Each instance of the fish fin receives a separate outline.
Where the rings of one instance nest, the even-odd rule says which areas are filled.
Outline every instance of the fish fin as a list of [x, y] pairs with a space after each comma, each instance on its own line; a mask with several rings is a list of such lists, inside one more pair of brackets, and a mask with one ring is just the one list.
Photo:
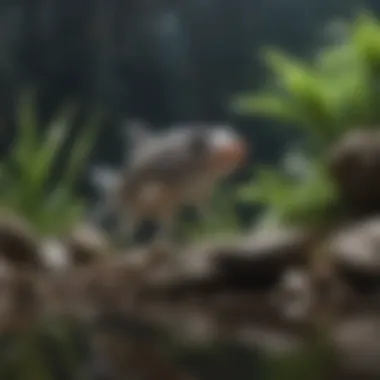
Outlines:
[[138, 119], [132, 119], [125, 123], [124, 130], [124, 136], [127, 141], [129, 145], [133, 145], [134, 146], [139, 144], [153, 136], [153, 131], [151, 130], [151, 126], [146, 122], [142, 120]]
[[92, 184], [94, 185], [98, 192], [105, 196], [109, 194], [113, 190], [116, 188], [119, 183], [120, 179], [120, 173], [115, 169], [105, 166], [100, 165], [93, 167], [90, 171], [90, 176]]

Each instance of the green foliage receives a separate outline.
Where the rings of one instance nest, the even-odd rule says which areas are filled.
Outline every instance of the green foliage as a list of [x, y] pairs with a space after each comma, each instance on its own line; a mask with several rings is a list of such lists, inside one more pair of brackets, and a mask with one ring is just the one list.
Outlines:
[[297, 177], [291, 175], [283, 170], [263, 166], [258, 168], [258, 173], [256, 179], [241, 188], [238, 195], [242, 201], [262, 205], [265, 209], [264, 213], [260, 222], [263, 228], [270, 225], [293, 224], [316, 224], [324, 221], [328, 216], [331, 217], [338, 202], [338, 196], [334, 185], [329, 178], [325, 171], [323, 163], [314, 160], [309, 162], [304, 175]]
[[216, 236], [227, 239], [240, 231], [241, 228], [239, 219], [236, 212], [236, 195], [234, 190], [230, 188], [225, 187], [223, 188], [219, 188], [215, 193], [212, 202], [212, 209], [200, 216], [199, 223], [195, 224], [184, 222], [180, 228], [182, 236], [196, 240], [204, 238], [206, 236]]
[[239, 195], [243, 200], [264, 205], [267, 209], [261, 222], [265, 225], [276, 223], [318, 223], [331, 217], [338, 202], [337, 193], [326, 172], [323, 163], [323, 156], [328, 147], [332, 144], [344, 133], [353, 128], [370, 127], [376, 128], [380, 123], [380, 45], [380, 22], [375, 18], [367, 14], [362, 14], [351, 24], [346, 24], [343, 41], [338, 44], [327, 46], [318, 53], [310, 63], [274, 49], [264, 50], [264, 57], [268, 67], [272, 73], [273, 80], [261, 93], [238, 97], [233, 103], [234, 108], [238, 113], [258, 115], [289, 123], [303, 130], [310, 139], [312, 146], [317, 147], [317, 156], [311, 160], [308, 170], [309, 175], [297, 180], [292, 179], [279, 170], [263, 168], [259, 170], [257, 180], [242, 189]]
[[273, 49], [269, 49], [264, 52], [264, 58], [274, 77], [273, 87], [261, 93], [239, 97], [234, 101], [233, 106], [237, 112], [260, 115], [282, 121], [290, 122], [307, 131], [311, 137], [321, 143], [323, 148], [337, 138], [347, 129], [362, 126], [376, 126], [380, 121], [380, 113], [378, 105], [380, 101], [380, 22], [367, 14], [363, 14], [347, 27], [348, 31], [346, 39], [342, 44], [325, 47], [310, 64]]
[[84, 208], [84, 202], [78, 198], [75, 192], [76, 182], [83, 169], [97, 133], [99, 122], [99, 115], [88, 122], [78, 136], [65, 160], [65, 168], [61, 177], [51, 187], [50, 183], [57, 160], [62, 151], [71, 130], [70, 121], [74, 110], [72, 106], [67, 107], [57, 115], [44, 133], [40, 133], [32, 94], [28, 92], [21, 96], [17, 111], [18, 120], [16, 137], [10, 155], [1, 165], [0, 200], [0, 205], [18, 213], [29, 221], [43, 234], [50, 234], [58, 232], [64, 232], [73, 223], [83, 216]]

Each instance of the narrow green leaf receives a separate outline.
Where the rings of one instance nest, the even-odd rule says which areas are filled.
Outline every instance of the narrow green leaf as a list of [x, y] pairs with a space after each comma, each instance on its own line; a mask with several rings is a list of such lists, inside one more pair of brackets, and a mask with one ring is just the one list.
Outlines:
[[36, 102], [35, 104], [36, 96], [36, 91], [28, 90], [21, 94], [16, 108], [17, 124], [17, 138], [13, 149], [15, 160], [20, 166], [21, 171], [27, 170], [31, 157], [33, 157], [34, 151], [37, 141], [37, 133]]
[[70, 131], [70, 123], [74, 110], [72, 105], [67, 107], [59, 114], [48, 128], [39, 146], [33, 165], [33, 177], [35, 186], [40, 188], [44, 186], [47, 178], [50, 176], [50, 171], [58, 155], [61, 151]]

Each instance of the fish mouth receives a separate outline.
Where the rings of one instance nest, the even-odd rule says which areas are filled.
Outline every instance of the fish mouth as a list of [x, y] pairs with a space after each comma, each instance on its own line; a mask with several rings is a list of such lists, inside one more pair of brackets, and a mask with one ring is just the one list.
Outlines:
[[225, 145], [225, 146], [218, 148], [218, 149], [215, 155], [215, 165], [221, 168], [221, 170], [225, 169], [226, 170], [233, 170], [238, 167], [243, 165], [247, 162], [248, 156], [250, 150], [247, 143], [244, 141], [237, 141]]

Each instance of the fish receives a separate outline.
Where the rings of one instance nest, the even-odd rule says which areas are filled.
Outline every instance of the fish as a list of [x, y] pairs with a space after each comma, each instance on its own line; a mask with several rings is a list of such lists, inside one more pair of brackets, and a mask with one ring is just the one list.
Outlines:
[[178, 124], [161, 131], [155, 131], [149, 124], [136, 120], [125, 125], [124, 136], [129, 147], [121, 168], [117, 170], [101, 165], [95, 167], [92, 173], [93, 182], [106, 200], [105, 207], [120, 216], [120, 228], [127, 235], [132, 234], [138, 223], [144, 220], [155, 220], [160, 226], [158, 237], [167, 238], [171, 236], [179, 211], [185, 206], [193, 206], [204, 215], [210, 213], [211, 201], [216, 186], [245, 163], [250, 149], [245, 139], [237, 133], [233, 127], [227, 124], [200, 123], [196, 124]]

